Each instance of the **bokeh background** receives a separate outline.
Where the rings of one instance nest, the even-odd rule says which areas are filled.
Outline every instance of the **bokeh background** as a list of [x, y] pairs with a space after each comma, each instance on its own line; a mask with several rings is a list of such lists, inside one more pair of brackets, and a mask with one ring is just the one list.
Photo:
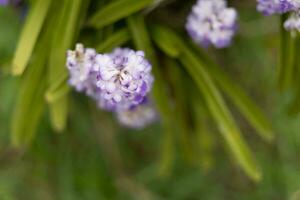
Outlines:
[[[232, 0], [229, 5], [237, 8], [239, 15], [239, 30], [230, 48], [214, 51], [212, 55], [235, 83], [243, 88], [264, 112], [271, 122], [276, 137], [271, 144], [260, 140], [253, 130], [232, 106], [233, 112], [261, 168], [263, 174], [261, 182], [254, 183], [237, 166], [213, 123], [207, 119], [210, 131], [208, 148], [199, 148], [192, 156], [192, 161], [186, 158], [179, 148], [174, 148], [175, 159], [167, 174], [161, 175], [159, 171], [159, 163], [163, 133], [160, 122], [139, 131], [132, 130], [119, 126], [112, 115], [97, 109], [95, 104], [86, 97], [73, 91], [71, 96], [67, 127], [62, 133], [56, 133], [51, 126], [48, 112], [44, 113], [36, 135], [29, 146], [22, 148], [12, 147], [10, 139], [10, 123], [20, 79], [10, 76], [10, 65], [27, 10], [26, 3], [15, 6], [0, 7], [0, 200], [53, 200], [137, 199], [208, 200], [283, 200], [287, 199], [296, 200], [300, 199], [300, 162], [299, 158], [300, 146], [300, 116], [290, 108], [291, 94], [278, 92], [276, 85], [276, 67], [278, 60], [279, 30], [278, 16], [264, 17], [255, 10], [256, 2], [245, 0], [238, 1]], [[148, 20], [161, 20], [176, 29], [182, 29], [191, 6], [195, 2], [190, 0], [180, 1], [172, 0], [150, 12]]]

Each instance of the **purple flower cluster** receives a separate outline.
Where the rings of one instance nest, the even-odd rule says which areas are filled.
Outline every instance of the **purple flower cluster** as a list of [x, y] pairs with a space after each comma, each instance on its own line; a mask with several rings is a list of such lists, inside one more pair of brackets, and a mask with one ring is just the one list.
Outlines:
[[289, 18], [284, 22], [284, 25], [285, 29], [291, 31], [296, 30], [300, 31], [300, 10], [298, 11], [293, 12]]
[[[140, 104], [144, 104], [146, 98], [152, 87], [153, 79], [151, 72], [152, 66], [145, 58], [144, 52], [140, 51], [135, 51], [125, 48], [116, 48], [112, 53], [102, 54], [98, 54], [94, 49], [86, 48], [81, 44], [77, 44], [74, 51], [69, 50], [67, 53], [67, 67], [70, 75], [69, 84], [75, 88], [78, 92], [83, 92], [94, 99], [102, 109], [115, 112], [119, 115], [124, 116], [122, 113], [135, 113], [135, 111], [141, 113], [142, 108], [138, 108]], [[124, 117], [117, 117], [125, 122], [122, 124], [126, 124]]]
[[285, 21], [284, 26], [286, 30], [291, 31], [296, 30], [300, 31], [300, 0], [257, 0], [258, 4], [257, 5], [257, 10], [261, 12], [265, 15], [269, 15], [276, 14], [276, 13], [281, 14], [289, 12], [291, 12], [290, 17]]
[[261, 12], [265, 15], [271, 15], [277, 13], [281, 14], [295, 9], [296, 5], [297, 2], [294, 0], [258, 0], [257, 9], [257, 10]]
[[14, 4], [12, 5], [16, 5], [22, 0], [0, 0], [0, 6], [6, 6], [10, 4], [8, 3]]
[[223, 48], [229, 45], [236, 31], [236, 27], [237, 13], [234, 8], [228, 8], [225, 0], [198, 0], [196, 4], [194, 5], [190, 14], [187, 19], [186, 28], [188, 32], [194, 41], [205, 47], [213, 45], [217, 48]]
[[96, 59], [96, 63], [94, 66], [94, 70], [98, 72], [97, 81], [96, 83], [98, 88], [101, 90], [99, 101], [101, 107], [111, 110], [126, 110], [130, 108], [134, 107], [140, 104], [144, 99], [151, 89], [153, 78], [151, 74], [151, 67], [150, 63], [146, 60], [144, 56], [144, 52], [140, 51], [134, 51], [129, 49], [125, 49], [117, 48], [111, 54], [103, 55], [97, 55]]
[[145, 127], [153, 122], [157, 119], [157, 115], [152, 105], [147, 102], [146, 102], [134, 108], [127, 110], [128, 111], [117, 112], [117, 118], [121, 125], [128, 127], [130, 127], [136, 129], [141, 129], [144, 127]]
[[8, 0], [0, 0], [0, 5], [6, 5], [10, 2]]

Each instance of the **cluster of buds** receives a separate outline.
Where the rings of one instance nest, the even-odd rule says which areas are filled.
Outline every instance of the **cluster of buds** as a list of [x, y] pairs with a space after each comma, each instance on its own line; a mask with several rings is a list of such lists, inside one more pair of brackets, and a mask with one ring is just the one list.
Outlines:
[[236, 27], [237, 13], [234, 8], [228, 8], [225, 0], [198, 0], [196, 4], [194, 5], [190, 14], [187, 19], [186, 28], [189, 34], [195, 42], [199, 43], [202, 47], [207, 47], [211, 45], [215, 46], [217, 48], [223, 48], [229, 45], [236, 31]]
[[18, 5], [16, 4], [20, 3], [21, 0], [0, 0], [0, 6], [6, 6], [10, 4], [13, 5]]
[[86, 48], [81, 44], [77, 44], [74, 51], [69, 50], [67, 53], [67, 67], [70, 75], [69, 84], [77, 90], [77, 91], [82, 92], [94, 99], [101, 108], [108, 111], [115, 112], [122, 124], [135, 128], [140, 128], [148, 124], [153, 121], [155, 115], [149, 114], [149, 109], [154, 109], [150, 106], [145, 106], [146, 99], [152, 87], [153, 81], [153, 77], [151, 73], [152, 66], [145, 57], [144, 52], [140, 51], [135, 51], [125, 48], [116, 48], [113, 52], [104, 54], [98, 54], [94, 49]]
[[290, 17], [286, 20], [284, 24], [284, 28], [289, 31], [296, 31], [294, 30], [300, 31], [300, 0], [257, 0], [258, 2], [257, 6], [257, 10], [261, 12], [265, 15], [280, 14], [291, 12]]

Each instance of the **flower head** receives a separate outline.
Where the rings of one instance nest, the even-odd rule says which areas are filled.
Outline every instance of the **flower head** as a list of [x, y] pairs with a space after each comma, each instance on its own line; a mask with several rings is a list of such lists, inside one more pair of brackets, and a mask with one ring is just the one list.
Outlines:
[[156, 120], [157, 116], [156, 112], [152, 105], [147, 102], [145, 102], [140, 105], [131, 109], [124, 111], [117, 112], [117, 118], [121, 125], [125, 126], [129, 128], [137, 129], [141, 129], [152, 123]]
[[192, 11], [188, 18], [186, 25], [186, 28], [191, 37], [198, 43], [205, 47], [212, 45], [218, 48], [222, 48], [229, 45], [235, 33], [236, 29], [236, 24], [237, 14], [236, 10], [232, 8], [228, 8], [225, 0], [198, 0], [198, 2], [193, 6]]
[[289, 18], [284, 22], [284, 26], [286, 30], [291, 31], [296, 30], [300, 32], [300, 11], [296, 11], [298, 12], [293, 12]]
[[265, 15], [271, 15], [277, 13], [281, 14], [290, 11], [297, 9], [300, 5], [300, 1], [298, 0], [257, 0], [258, 4], [257, 5], [257, 10], [261, 12]]
[[96, 79], [96, 75], [92, 72], [93, 66], [95, 63], [95, 59], [97, 54], [95, 50], [90, 48], [86, 48], [81, 44], [77, 44], [75, 50], [73, 51], [69, 50], [67, 53], [67, 63], [66, 65], [69, 71], [70, 76], [69, 83], [72, 86], [78, 91], [85, 92], [89, 94], [89, 95], [93, 95], [92, 91], [96, 90], [94, 83]]
[[97, 87], [101, 90], [98, 101], [101, 107], [107, 110], [126, 110], [136, 106], [141, 103], [152, 88], [153, 77], [151, 74], [151, 67], [150, 63], [146, 60], [144, 56], [144, 52], [140, 51], [135, 51], [128, 49], [116, 48], [112, 53], [108, 54], [98, 54], [96, 57], [96, 62], [94, 66], [93, 71], [97, 72], [97, 79], [96, 83]]
[[8, 5], [9, 1], [10, 0], [0, 0], [0, 5]]
[[13, 5], [18, 5], [16, 4], [20, 3], [21, 0], [0, 0], [0, 6], [6, 6], [10, 4], [11, 3]]
[[95, 100], [99, 105], [103, 109], [116, 112], [117, 117], [122, 125], [129, 127], [139, 129], [154, 121], [156, 113], [151, 105], [147, 103], [147, 95], [152, 88], [153, 78], [151, 72], [152, 66], [145, 58], [144, 52], [140, 51], [135, 51], [125, 48], [116, 48], [112, 53], [106, 54], [97, 54], [94, 49], [86, 48], [81, 44], [77, 44], [74, 51], [70, 50], [67, 53], [67, 61], [66, 65], [70, 75], [69, 84], [74, 87], [77, 91], [84, 92]]

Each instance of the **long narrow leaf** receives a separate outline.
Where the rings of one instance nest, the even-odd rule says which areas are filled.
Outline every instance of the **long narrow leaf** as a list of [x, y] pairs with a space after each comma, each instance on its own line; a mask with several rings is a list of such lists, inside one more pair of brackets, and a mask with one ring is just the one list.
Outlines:
[[28, 73], [26, 73], [25, 78], [21, 83], [22, 84], [17, 98], [17, 102], [14, 110], [12, 119], [11, 130], [12, 144], [17, 147], [28, 144], [31, 140], [36, 130], [44, 103], [43, 94], [46, 88], [46, 83], [43, 77], [43, 72], [45, 72], [43, 65], [45, 65], [45, 55], [38, 54], [39, 57], [30, 64], [28, 68]]
[[195, 160], [193, 141], [195, 139], [193, 134], [191, 134], [192, 130], [188, 121], [188, 106], [190, 103], [189, 98], [185, 98], [187, 97], [186, 91], [187, 93], [186, 83], [184, 77], [185, 74], [182, 74], [182, 70], [179, 68], [178, 63], [174, 60], [169, 58], [165, 58], [163, 64], [167, 67], [169, 76], [170, 84], [172, 86], [174, 95], [174, 111], [176, 114], [175, 116], [177, 125], [176, 126], [178, 134], [177, 138], [181, 148], [184, 157], [188, 162], [193, 163]]
[[[271, 141], [274, 136], [271, 126], [269, 122], [261, 110], [248, 96], [242, 89], [229, 79], [228, 75], [221, 69], [203, 52], [203, 51], [199, 52], [201, 57], [207, 66], [206, 68], [211, 75], [217, 83], [230, 98], [249, 122], [258, 132], [257, 132], [261, 137], [267, 141]], [[172, 57], [178, 57], [180, 52], [180, 46], [175, 42], [176, 40], [172, 35], [167, 32], [154, 32], [154, 38], [158, 46], [167, 54]]]
[[69, 86], [66, 83], [68, 79], [68, 75], [67, 73], [63, 73], [63, 75], [56, 79], [56, 82], [51, 86], [50, 87], [47, 91], [45, 97], [46, 95], [46, 101], [47, 99], [48, 103], [52, 103], [53, 102], [61, 96], [62, 96], [66, 93], [61, 92], [61, 90], [65, 91], [67, 86]]
[[194, 93], [189, 96], [192, 100], [192, 106], [193, 108], [192, 113], [194, 121], [195, 128], [195, 132], [197, 137], [196, 142], [198, 148], [197, 149], [199, 153], [199, 163], [201, 167], [202, 167], [204, 171], [209, 171], [214, 163], [214, 157], [213, 153], [215, 145], [215, 136], [211, 130], [209, 128], [209, 123], [207, 122], [211, 121], [210, 115], [208, 113], [207, 109], [205, 109], [204, 104], [205, 103], [199, 102], [199, 94], [198, 96], [196, 91]]
[[134, 13], [146, 7], [151, 4], [154, 0], [116, 0], [118, 1], [113, 1], [99, 10], [99, 11], [94, 14], [88, 22], [88, 25], [99, 29], [105, 26], [113, 23]]
[[96, 47], [97, 51], [102, 52], [106, 52], [111, 50], [115, 47], [121, 46], [122, 45], [130, 40], [130, 33], [128, 29], [126, 28], [122, 28], [124, 29], [119, 30], [106, 39], [99, 45]]
[[223, 90], [237, 107], [244, 116], [248, 121], [257, 131], [257, 132], [265, 141], [270, 142], [274, 137], [274, 133], [273, 133], [271, 124], [261, 110], [238, 85], [235, 84], [221, 68], [217, 66], [215, 62], [214, 62], [202, 51], [198, 51], [201, 55], [204, 61], [207, 66], [206, 68], [214, 79]]
[[[299, 88], [300, 81], [298, 77], [299, 77], [300, 73], [300, 58], [299, 56], [295, 56], [294, 65], [294, 72], [293, 77], [294, 81], [293, 85], [294, 87], [295, 95], [290, 105], [289, 106], [288, 111], [289, 115], [294, 116], [300, 112], [300, 86]], [[300, 37], [298, 34], [295, 39], [295, 52], [300, 52]]]
[[46, 94], [46, 99], [48, 103], [53, 103], [59, 100], [59, 98], [66, 95], [70, 90], [70, 86], [66, 84], [62, 84], [61, 87], [58, 87], [57, 90], [56, 90], [49, 92], [49, 90]]
[[[65, 56], [66, 52], [71, 46], [74, 40], [80, 26], [78, 22], [80, 16], [82, 11], [83, 1], [81, 0], [63, 0], [62, 5], [61, 11], [57, 17], [57, 24], [56, 33], [53, 40], [50, 56], [49, 65], [50, 63], [49, 74], [49, 88], [50, 88], [47, 92], [49, 99], [49, 94], [51, 94], [52, 90], [50, 90], [54, 88], [58, 85], [60, 85], [59, 89], [54, 96], [56, 101], [50, 103], [50, 115], [53, 127], [60, 132], [64, 130], [66, 124], [67, 114], [68, 97], [66, 87], [66, 81], [63, 85], [58, 84], [65, 77], [67, 77], [67, 70], [65, 66]], [[56, 95], [58, 94], [63, 96]]]
[[12, 65], [12, 73], [15, 75], [21, 75], [25, 69], [28, 63], [40, 32], [46, 16], [49, 9], [51, 0], [35, 0], [31, 8], [29, 9], [29, 13], [20, 36], [19, 42], [16, 49]]
[[40, 119], [45, 102], [44, 101], [43, 95], [46, 89], [46, 80], [44, 79], [44, 75], [46, 71], [46, 62], [47, 52], [42, 50], [50, 45], [48, 45], [49, 34], [45, 34], [42, 39], [40, 39], [38, 44], [34, 53], [34, 57], [31, 63], [29, 64], [28, 69], [24, 75], [24, 77], [21, 81], [21, 84], [11, 122], [11, 132], [12, 144], [17, 147], [27, 145], [31, 140], [36, 131], [39, 120]]
[[164, 82], [158, 67], [158, 62], [156, 58], [144, 20], [143, 16], [136, 15], [128, 18], [128, 24], [135, 44], [138, 49], [145, 51], [147, 58], [149, 58], [152, 64], [153, 68], [152, 68], [155, 79], [153, 89], [153, 96], [157, 107], [162, 117], [163, 124], [164, 128], [165, 136], [163, 140], [162, 153], [162, 157], [160, 169], [160, 173], [163, 175], [167, 175], [170, 171], [171, 166], [174, 158], [173, 148], [173, 132], [175, 123], [174, 123], [173, 119], [172, 111], [169, 104], [169, 100], [166, 92]]
[[165, 28], [159, 27], [154, 27], [155, 31], [166, 32], [165, 34], [169, 34], [171, 38], [177, 39], [173, 43], [179, 46], [181, 53], [179, 59], [185, 67], [197, 85], [204, 98], [209, 109], [213, 117], [218, 125], [219, 129], [226, 141], [236, 159], [236, 160], [249, 177], [256, 181], [260, 180], [261, 175], [257, 165], [254, 159], [235, 122], [222, 97], [220, 93], [216, 87], [209, 74], [206, 70], [203, 63], [198, 58], [184, 43], [180, 38], [175, 35], [172, 31]]
[[218, 84], [233, 102], [238, 108], [240, 111], [254, 128], [256, 129], [258, 134], [264, 139], [269, 142], [273, 140], [274, 136], [271, 125], [261, 110], [247, 95], [244, 91], [230, 80], [228, 76], [226, 76], [225, 72], [224, 72], [216, 66], [212, 65], [209, 65], [209, 72], [213, 75], [215, 80]]
[[280, 62], [279, 62], [277, 74], [278, 78], [278, 86], [281, 91], [287, 89], [291, 86], [294, 70], [294, 57], [295, 52], [294, 51], [295, 45], [295, 41], [290, 32], [285, 30], [284, 26], [283, 25], [284, 21], [287, 19], [288, 15], [289, 14], [285, 14], [281, 16], [280, 29]]

